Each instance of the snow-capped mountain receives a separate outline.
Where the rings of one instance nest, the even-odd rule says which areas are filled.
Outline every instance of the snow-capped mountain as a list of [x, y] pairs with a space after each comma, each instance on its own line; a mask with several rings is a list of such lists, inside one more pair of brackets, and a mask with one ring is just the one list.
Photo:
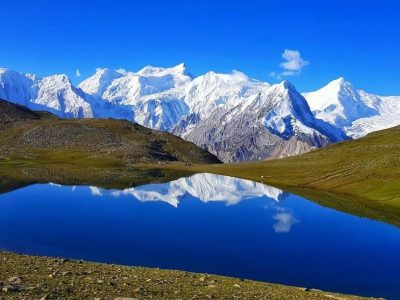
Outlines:
[[238, 71], [232, 71], [232, 74], [220, 74], [213, 72], [209, 72], [204, 75], [198, 77], [188, 84], [184, 91], [183, 99], [189, 108], [189, 113], [183, 117], [179, 123], [175, 127], [173, 132], [185, 138], [191, 131], [195, 129], [200, 120], [206, 119], [216, 111], [225, 110], [229, 110], [242, 103], [244, 99], [257, 95], [264, 89], [269, 87], [268, 83], [258, 81], [250, 78]]
[[163, 130], [169, 130], [175, 126], [182, 117], [188, 113], [189, 109], [184, 100], [184, 88], [192, 79], [191, 75], [187, 72], [184, 63], [171, 68], [164, 68], [147, 66], [137, 72], [132, 72], [121, 70], [98, 69], [95, 74], [82, 82], [79, 86], [84, 92], [92, 96], [98, 100], [102, 100], [103, 105], [99, 105], [96, 110], [101, 115], [111, 116], [117, 118], [126, 118], [148, 127]]
[[129, 195], [140, 201], [145, 202], [160, 201], [165, 202], [177, 208], [182, 198], [189, 196], [197, 199], [205, 203], [210, 202], [224, 202], [228, 205], [234, 205], [244, 200], [264, 197], [278, 202], [286, 195], [282, 190], [251, 181], [237, 178], [207, 173], [201, 173], [189, 177], [183, 178], [166, 183], [154, 184], [149, 184], [123, 190], [106, 191], [95, 187], [91, 188], [92, 194], [100, 196], [104, 193], [110, 193], [114, 196]]
[[71, 82], [66, 75], [56, 75], [40, 78], [34, 75], [20, 73], [6, 69], [0, 69], [0, 98], [38, 110], [47, 110], [60, 116], [67, 117], [81, 117], [90, 118], [94, 116], [91, 105], [88, 101], [88, 96], [79, 89], [73, 86]]
[[400, 124], [400, 97], [388, 97], [370, 94], [362, 90], [357, 89], [342, 77], [331, 82], [317, 91], [303, 94], [316, 117], [338, 127], [343, 128], [346, 134], [354, 138], [359, 138], [371, 132], [395, 126]]
[[2, 99], [11, 101], [18, 104], [28, 106], [31, 99], [31, 88], [33, 84], [32, 78], [28, 75], [24, 75], [14, 71], [2, 68], [0, 68], [0, 98]]
[[265, 86], [256, 93], [243, 98], [239, 104], [231, 108], [225, 106], [215, 110], [207, 117], [201, 119], [191, 127], [188, 134], [183, 133], [179, 126], [175, 129], [187, 139], [215, 154], [225, 162], [233, 162], [249, 160], [259, 160], [271, 158], [278, 158], [303, 153], [315, 148], [324, 146], [330, 143], [343, 140], [347, 138], [340, 129], [315, 118], [311, 112], [306, 101], [295, 89], [291, 84], [286, 81], [272, 86]]
[[36, 80], [34, 80], [31, 90], [31, 98], [34, 103], [46, 107], [60, 115], [81, 118], [91, 118], [94, 116], [91, 105], [87, 100], [86, 95], [78, 88], [74, 87], [66, 75], [55, 75]]
[[184, 64], [168, 68], [147, 66], [136, 72], [123, 70], [97, 69], [95, 73], [75, 87], [66, 75], [57, 75], [40, 78], [34, 75], [20, 73], [5, 69], [0, 69], [0, 98], [21, 104], [37, 110], [48, 110], [62, 117], [107, 117], [127, 119], [148, 127], [171, 132], [193, 142], [215, 154], [224, 161], [238, 161], [277, 158], [302, 153], [327, 144], [345, 139], [349, 136], [357, 138], [371, 132], [400, 124], [400, 97], [386, 97], [370, 94], [354, 88], [351, 84], [342, 78], [333, 81], [318, 91], [301, 94], [288, 81], [273, 85], [253, 79], [238, 71], [225, 74], [210, 72], [195, 78], [191, 75]]
[[254, 95], [262, 91], [264, 88], [269, 87], [268, 83], [257, 81], [248, 77], [243, 73], [233, 70], [231, 74], [218, 74], [214, 72], [209, 72], [194, 79], [185, 89], [185, 101], [189, 106], [191, 110], [191, 113], [196, 113], [201, 116], [207, 116], [217, 108], [221, 107], [228, 108], [232, 108], [240, 104], [244, 98]]
[[171, 68], [162, 68], [147, 66], [137, 72], [132, 72], [121, 70], [98, 69], [95, 74], [82, 82], [78, 87], [88, 94], [99, 97], [109, 102], [122, 105], [134, 105], [144, 100], [143, 98], [150, 95], [157, 94], [183, 86], [191, 81], [191, 75], [186, 72], [185, 64], [181, 64]]

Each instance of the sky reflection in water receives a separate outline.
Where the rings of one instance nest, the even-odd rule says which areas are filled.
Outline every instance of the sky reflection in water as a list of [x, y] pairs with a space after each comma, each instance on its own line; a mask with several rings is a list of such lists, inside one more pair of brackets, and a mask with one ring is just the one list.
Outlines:
[[74, 187], [51, 184], [34, 185], [0, 195], [0, 248], [21, 253], [80, 258], [95, 261], [176, 269], [213, 273], [371, 296], [400, 297], [400, 267], [400, 230], [396, 227], [347, 214], [323, 207], [300, 197], [272, 187], [246, 180], [211, 174], [198, 174], [193, 176], [161, 184], [150, 184], [122, 190], [107, 190], [95, 187], [78, 186]]

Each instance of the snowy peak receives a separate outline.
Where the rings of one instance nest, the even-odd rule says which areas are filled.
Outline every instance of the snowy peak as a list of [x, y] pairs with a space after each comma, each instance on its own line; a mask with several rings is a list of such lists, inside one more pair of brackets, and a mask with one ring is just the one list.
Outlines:
[[191, 74], [187, 72], [185, 63], [182, 63], [176, 66], [168, 68], [159, 67], [147, 66], [143, 68], [135, 74], [141, 77], [147, 78], [148, 81], [152, 81], [152, 80], [160, 82], [162, 81], [167, 82], [174, 83], [169, 85], [171, 89], [182, 86], [186, 84], [192, 80]]
[[68, 76], [64, 74], [48, 76], [34, 82], [31, 89], [31, 102], [35, 105], [40, 105], [48, 108], [54, 113], [61, 116], [78, 117], [94, 117], [93, 112], [90, 104], [87, 100], [84, 93], [78, 88], [74, 87]]
[[135, 74], [146, 77], [151, 76], [158, 76], [156, 77], [164, 76], [168, 74], [173, 75], [179, 75], [177, 74], [184, 75], [189, 75], [189, 74], [186, 69], [186, 64], [185, 66], [184, 62], [173, 67], [168, 68], [160, 67], [155, 67], [150, 65], [146, 66], [140, 70]]
[[325, 139], [329, 142], [335, 142], [347, 139], [346, 135], [339, 129], [333, 127], [328, 124], [316, 119], [310, 109], [306, 100], [289, 81], [282, 81], [281, 83], [271, 86], [267, 93], [261, 94], [262, 101], [265, 108], [260, 110], [254, 107], [251, 108], [252, 111], [259, 111], [263, 112], [261, 121], [264, 127], [268, 129], [272, 133], [280, 137], [285, 140], [288, 140], [295, 136], [299, 137], [306, 136], [318, 138], [314, 146], [318, 146], [321, 140]]
[[314, 92], [306, 93], [302, 94], [306, 97], [311, 109], [314, 111], [322, 111], [332, 105], [339, 105], [341, 99], [339, 98], [340, 94], [349, 93], [353, 91], [351, 83], [347, 82], [342, 76], [337, 79], [332, 81], [325, 86], [318, 90]]
[[194, 79], [186, 88], [185, 99], [190, 108], [192, 113], [195, 113], [201, 116], [209, 115], [214, 110], [221, 107], [225, 109], [229, 109], [241, 103], [243, 100], [251, 95], [257, 94], [265, 88], [269, 87], [268, 83], [257, 81], [248, 77], [248, 76], [241, 72], [235, 70], [228, 74], [221, 74], [211, 71]]
[[371, 94], [356, 88], [342, 77], [331, 82], [322, 88], [314, 92], [303, 94], [316, 117], [342, 129], [351, 137], [358, 138], [363, 136], [371, 132], [395, 126], [400, 124], [400, 97], [387, 97]]
[[373, 98], [363, 91], [355, 89], [351, 83], [340, 77], [317, 91], [303, 94], [307, 100], [311, 109], [317, 117], [333, 125], [341, 127], [350, 126], [352, 122], [359, 118], [372, 116], [377, 114], [376, 104]]
[[49, 76], [41, 78], [35, 75], [29, 74], [27, 75], [6, 69], [0, 69], [0, 98], [38, 110], [46, 110], [63, 117], [94, 117], [90, 105], [86, 100], [84, 93], [79, 89], [73, 86], [67, 75], [63, 74]]
[[80, 83], [79, 86], [83, 91], [89, 94], [96, 96], [101, 96], [112, 82], [114, 80], [122, 76], [123, 76], [123, 72], [109, 69], [105, 68], [100, 68], [96, 70], [95, 74]]
[[29, 77], [21, 73], [16, 72], [5, 68], [0, 68], [0, 98], [16, 103], [27, 106], [31, 98], [31, 87], [34, 81]]
[[72, 88], [72, 83], [66, 74], [55, 74], [57, 75], [53, 75], [45, 77], [44, 77], [40, 80], [39, 81], [45, 82], [55, 87], [61, 87]]
[[137, 72], [131, 72], [123, 70], [98, 69], [96, 73], [91, 77], [82, 82], [79, 86], [84, 92], [111, 103], [119, 105], [136, 105], [141, 103], [141, 100], [145, 101], [143, 97], [154, 95], [161, 93], [181, 87], [189, 83], [192, 79], [190, 75], [186, 70], [186, 66], [182, 63], [174, 67], [167, 68], [147, 66]]
[[334, 80], [333, 80], [330, 82], [324, 87], [322, 88], [329, 88], [329, 87], [333, 89], [337, 89], [338, 91], [343, 87], [349, 86], [351, 87], [353, 85], [342, 76], [338, 78]]
[[[301, 95], [296, 89], [290, 82], [285, 80], [277, 84], [272, 85], [268, 90], [264, 90], [264, 93], [275, 96], [273, 98], [274, 102], [289, 101], [296, 101], [301, 102], [305, 105], [308, 106], [308, 105]], [[272, 99], [268, 99], [269, 101]], [[270, 98], [272, 98], [271, 95]]]

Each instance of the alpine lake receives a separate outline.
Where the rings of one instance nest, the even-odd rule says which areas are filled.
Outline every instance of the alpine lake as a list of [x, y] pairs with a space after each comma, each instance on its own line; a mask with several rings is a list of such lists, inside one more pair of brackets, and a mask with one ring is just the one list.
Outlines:
[[392, 225], [363, 218], [321, 206], [304, 198], [264, 184], [232, 177], [202, 173], [147, 183], [145, 178], [131, 185], [112, 187], [100, 187], [89, 183], [70, 180], [63, 184], [31, 180], [21, 183], [3, 178], [0, 199], [0, 249], [23, 254], [81, 259], [89, 261], [209, 273], [358, 295], [394, 299], [400, 299], [400, 229]]

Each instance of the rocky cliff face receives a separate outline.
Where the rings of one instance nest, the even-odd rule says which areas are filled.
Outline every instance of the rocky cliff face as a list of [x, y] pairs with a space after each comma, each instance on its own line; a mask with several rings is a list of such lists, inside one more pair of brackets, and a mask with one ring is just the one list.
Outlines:
[[[285, 82], [270, 87], [231, 109], [220, 108], [214, 111], [210, 116], [199, 121], [196, 125], [192, 125], [190, 132], [182, 135], [188, 140], [216, 155], [225, 162], [251, 161], [284, 157], [303, 153], [315, 148], [321, 147], [333, 142], [343, 140], [347, 138], [339, 129], [314, 118], [305, 100], [294, 88], [290, 83]], [[174, 130], [182, 130], [178, 127]]]

